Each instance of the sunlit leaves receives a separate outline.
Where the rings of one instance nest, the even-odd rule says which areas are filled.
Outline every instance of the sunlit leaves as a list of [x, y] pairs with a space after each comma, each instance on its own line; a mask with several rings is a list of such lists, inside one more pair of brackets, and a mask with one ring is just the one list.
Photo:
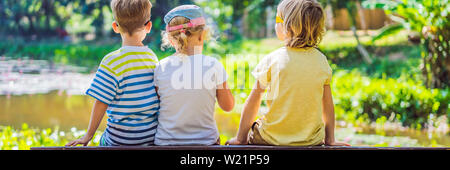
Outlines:
[[[355, 120], [360, 116], [367, 114], [370, 121], [377, 121], [379, 118], [388, 117], [392, 114], [399, 114], [400, 120], [403, 125], [409, 126], [413, 125], [418, 126], [422, 126], [427, 122], [430, 115], [445, 116], [449, 106], [445, 104], [450, 101], [449, 89], [443, 90], [435, 89], [429, 90], [419, 82], [416, 82], [412, 80], [402, 81], [390, 78], [386, 79], [380, 79], [365, 77], [355, 71], [347, 73], [345, 72], [336, 72], [333, 80], [333, 90], [337, 111], [342, 111], [342, 113], [337, 112], [338, 118], [351, 120]], [[356, 116], [355, 118], [347, 117], [349, 112], [351, 116]]]
[[[0, 126], [0, 150], [27, 150], [31, 147], [56, 146], [64, 146], [69, 141], [80, 137], [85, 134], [85, 130], [78, 130], [74, 129], [67, 133], [59, 130], [59, 128], [50, 129], [50, 128], [39, 130], [40, 129], [29, 128], [28, 124], [24, 123], [21, 129], [14, 129], [10, 126]], [[90, 146], [94, 145], [98, 145], [99, 139], [101, 132], [97, 132], [94, 137], [93, 140], [90, 144]]]

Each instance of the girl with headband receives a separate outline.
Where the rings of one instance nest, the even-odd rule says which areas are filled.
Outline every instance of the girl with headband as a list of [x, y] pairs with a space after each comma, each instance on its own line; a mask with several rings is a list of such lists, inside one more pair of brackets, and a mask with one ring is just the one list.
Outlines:
[[202, 54], [204, 42], [207, 38], [208, 31], [204, 16], [200, 7], [193, 5], [183, 5], [172, 10], [165, 16], [164, 20], [167, 26], [163, 41], [165, 46], [175, 47], [176, 53], [160, 61], [155, 71], [155, 83], [158, 89], [158, 93], [160, 97], [159, 122], [155, 139], [155, 145], [209, 145], [220, 144], [219, 134], [214, 117], [216, 99], [221, 108], [225, 111], [231, 111], [234, 106], [234, 99], [227, 85], [227, 74], [222, 64], [216, 59]]

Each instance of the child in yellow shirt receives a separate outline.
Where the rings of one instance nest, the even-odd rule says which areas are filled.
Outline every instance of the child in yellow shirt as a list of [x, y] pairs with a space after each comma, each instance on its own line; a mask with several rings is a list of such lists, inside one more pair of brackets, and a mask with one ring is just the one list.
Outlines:
[[[324, 10], [316, 0], [283, 0], [278, 7], [276, 30], [277, 36], [280, 40], [285, 41], [285, 46], [266, 56], [256, 67], [252, 73], [257, 81], [244, 106], [237, 136], [229, 140], [226, 144], [235, 145], [244, 144], [267, 145], [302, 146], [326, 145], [335, 146], [350, 146], [345, 143], [336, 142], [334, 135], [335, 122], [334, 107], [330, 85], [332, 77], [332, 71], [325, 56], [316, 48], [324, 34]], [[268, 112], [260, 119], [254, 122], [261, 103], [262, 97], [267, 88], [267, 94]]]

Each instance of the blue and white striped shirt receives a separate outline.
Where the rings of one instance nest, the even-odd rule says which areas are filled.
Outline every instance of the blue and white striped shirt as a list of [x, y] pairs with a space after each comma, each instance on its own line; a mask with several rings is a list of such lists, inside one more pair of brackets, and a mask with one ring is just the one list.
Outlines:
[[158, 122], [157, 120], [159, 105], [159, 100], [157, 96], [154, 84], [154, 70], [158, 62], [156, 55], [147, 47], [124, 46], [118, 50], [111, 53], [104, 57], [92, 83], [86, 94], [108, 105], [107, 112], [108, 117], [106, 130], [102, 137], [102, 141], [103, 145], [115, 146], [120, 145], [149, 145], [153, 144]]

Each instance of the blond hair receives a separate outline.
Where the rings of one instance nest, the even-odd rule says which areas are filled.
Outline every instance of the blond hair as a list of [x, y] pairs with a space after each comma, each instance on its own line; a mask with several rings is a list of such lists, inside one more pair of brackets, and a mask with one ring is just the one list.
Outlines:
[[[199, 35], [203, 33], [203, 31], [207, 31], [209, 29], [204, 25], [198, 25], [198, 26], [186, 28], [179, 30], [168, 32], [169, 31], [163, 32], [162, 31], [163, 37], [163, 41], [162, 48], [170, 47], [174, 47], [177, 51], [182, 52], [186, 49], [188, 42], [189, 37], [196, 35]], [[168, 24], [169, 27], [185, 24], [190, 22], [190, 19], [184, 17], [178, 16], [172, 19]], [[173, 45], [169, 42], [173, 42], [174, 44]]]
[[287, 36], [286, 41], [286, 46], [293, 48], [302, 48], [317, 47], [321, 41], [325, 32], [325, 16], [324, 11], [320, 4], [315, 0], [283, 0], [278, 6], [279, 17], [281, 17], [284, 21], [284, 30]]
[[144, 26], [149, 20], [150, 22], [152, 3], [148, 0], [111, 0], [111, 6], [113, 13], [115, 19], [119, 26], [119, 30], [126, 32], [131, 36], [132, 36], [134, 32], [144, 27]]

